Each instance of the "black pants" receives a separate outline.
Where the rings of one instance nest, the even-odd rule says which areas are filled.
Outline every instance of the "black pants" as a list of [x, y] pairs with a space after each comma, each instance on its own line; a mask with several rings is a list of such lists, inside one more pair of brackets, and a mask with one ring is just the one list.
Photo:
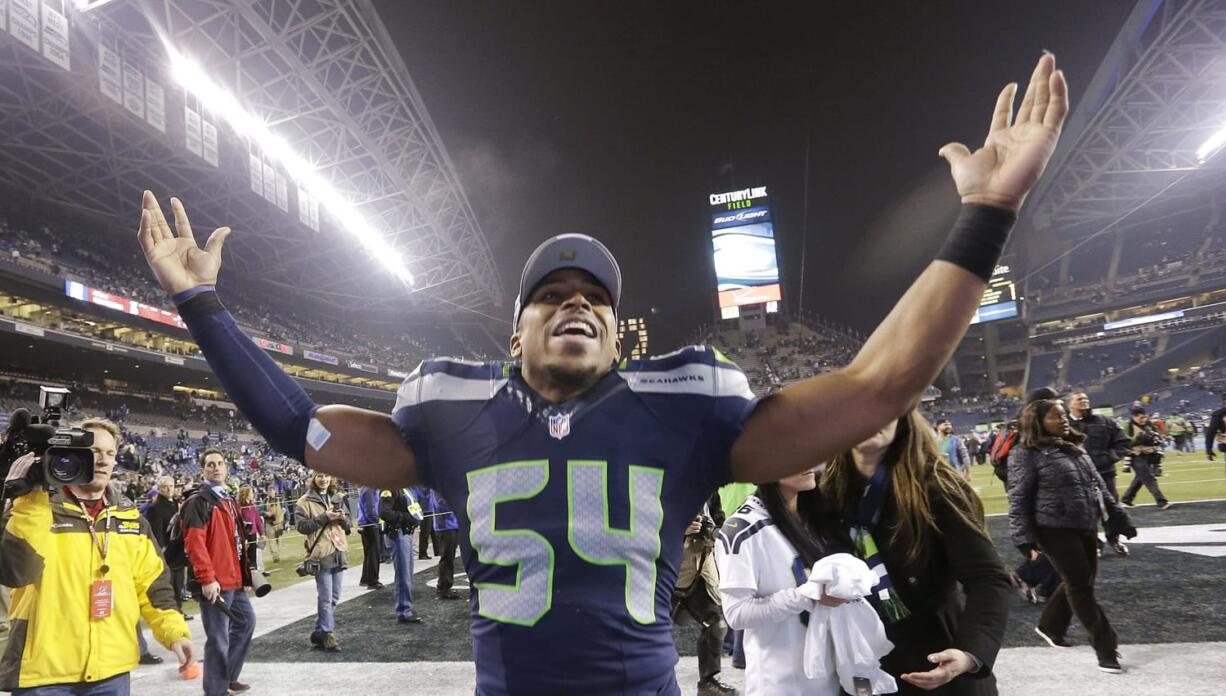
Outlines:
[[[1099, 472], [1106, 485], [1106, 489], [1105, 493], [1114, 501], [1118, 503], [1120, 499], [1117, 484], [1117, 474], [1113, 466], [1110, 472]], [[1119, 538], [1118, 534], [1111, 534], [1107, 527], [1107, 522], [1103, 521], [1103, 526], [1108, 542], [1114, 544]]]
[[677, 589], [674, 593], [673, 619], [679, 624], [691, 619], [700, 625], [700, 633], [697, 646], [700, 680], [705, 680], [713, 677], [721, 671], [721, 652], [725, 630], [721, 605], [711, 598], [705, 582], [700, 575], [687, 590]]
[[379, 568], [381, 557], [381, 546], [380, 531], [378, 525], [369, 524], [360, 527], [360, 536], [364, 555], [360, 585], [373, 585], [379, 583]]
[[182, 611], [183, 597], [186, 579], [186, 567], [170, 567], [170, 578], [177, 607], [181, 613]]
[[433, 518], [427, 515], [421, 522], [419, 526], [418, 559], [427, 559], [430, 557], [427, 551], [429, 543], [433, 539], [434, 556], [439, 554], [439, 542], [433, 531]]
[[[454, 564], [456, 552], [458, 545], [458, 535], [457, 530], [444, 530], [436, 533], [435, 538], [441, 541], [441, 551], [439, 555], [437, 592], [442, 595], [452, 588], [454, 581]], [[436, 546], [436, 554], [439, 551]]]
[[1133, 456], [1130, 463], [1135, 477], [1123, 495], [1122, 502], [1129, 504], [1133, 502], [1142, 485], [1150, 492], [1159, 506], [1165, 505], [1168, 501], [1158, 486], [1153, 470], [1153, 466], [1158, 458], [1147, 455]]
[[1095, 531], [1045, 528], [1038, 530], [1038, 544], [1060, 575], [1061, 583], [1051, 595], [1039, 620], [1039, 628], [1049, 636], [1064, 637], [1074, 614], [1090, 636], [1091, 642], [1098, 656], [1114, 655], [1119, 640], [1095, 597], [1094, 586], [1097, 567], [1097, 540]]

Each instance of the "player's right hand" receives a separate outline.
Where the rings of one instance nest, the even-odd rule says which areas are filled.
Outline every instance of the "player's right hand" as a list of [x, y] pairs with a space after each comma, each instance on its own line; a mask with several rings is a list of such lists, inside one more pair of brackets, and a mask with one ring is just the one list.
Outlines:
[[212, 285], [216, 283], [221, 261], [222, 247], [231, 230], [228, 226], [217, 229], [209, 237], [203, 250], [198, 246], [182, 204], [177, 198], [170, 198], [177, 234], [171, 232], [158, 201], [151, 192], [146, 190], [143, 196], [141, 217], [138, 238], [147, 262], [162, 288], [171, 295], [202, 285]]

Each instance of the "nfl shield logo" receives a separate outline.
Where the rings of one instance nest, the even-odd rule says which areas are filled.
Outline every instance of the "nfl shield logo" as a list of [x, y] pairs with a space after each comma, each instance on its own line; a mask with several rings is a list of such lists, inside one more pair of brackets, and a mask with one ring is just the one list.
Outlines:
[[558, 412], [550, 415], [548, 420], [549, 428], [549, 434], [554, 438], [559, 440], [565, 438], [570, 432], [570, 412]]

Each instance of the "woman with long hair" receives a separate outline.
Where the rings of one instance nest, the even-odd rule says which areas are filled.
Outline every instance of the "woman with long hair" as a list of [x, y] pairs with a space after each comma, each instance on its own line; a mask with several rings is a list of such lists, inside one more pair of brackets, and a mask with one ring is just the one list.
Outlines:
[[[743, 630], [746, 663], [745, 696], [838, 695], [842, 693], [836, 672], [810, 679], [806, 678], [802, 661], [809, 613], [815, 602], [800, 592], [815, 562], [832, 553], [850, 550], [850, 540], [840, 533], [836, 517], [817, 490], [816, 468], [774, 482], [760, 485], [720, 530], [714, 551], [720, 579], [719, 592], [725, 618], [732, 629]], [[835, 607], [843, 601], [823, 596], [820, 603]]]
[[1062, 581], [1049, 598], [1035, 632], [1053, 647], [1069, 647], [1066, 634], [1073, 613], [1086, 630], [1097, 655], [1099, 669], [1111, 673], [1121, 673], [1117, 636], [1095, 597], [1094, 586], [1097, 567], [1097, 528], [1101, 520], [1110, 520], [1113, 530], [1131, 538], [1136, 533], [1127, 516], [1112, 496], [1082, 445], [1086, 436], [1071, 427], [1064, 406], [1057, 398], [1033, 401], [1024, 408], [1019, 423], [1019, 446], [1010, 451], [1008, 469], [1009, 520], [1011, 536], [1023, 554], [1034, 560], [1041, 550], [1048, 557]]
[[254, 491], [250, 485], [244, 484], [238, 489], [237, 502], [239, 509], [239, 516], [244, 528], [244, 539], [247, 546], [247, 556], [259, 572], [264, 572], [262, 556], [259, 552], [259, 542], [265, 535], [264, 519], [256, 502]]
[[310, 639], [312, 646], [330, 652], [340, 652], [340, 644], [335, 632], [335, 608], [340, 601], [343, 572], [347, 566], [347, 535], [352, 531], [349, 515], [331, 475], [316, 471], [308, 481], [308, 492], [297, 500], [295, 508], [296, 529], [303, 535], [307, 555], [303, 565], [315, 576], [317, 591], [317, 617]]
[[[880, 577], [869, 598], [880, 614], [894, 650], [882, 660], [882, 668], [898, 678], [901, 694], [995, 695], [997, 691], [992, 667], [1004, 636], [1012, 587], [986, 529], [982, 503], [966, 481], [942, 458], [930, 424], [914, 409], [827, 465], [821, 484], [822, 493], [836, 506], [859, 555]], [[959, 585], [966, 602], [960, 601]]]

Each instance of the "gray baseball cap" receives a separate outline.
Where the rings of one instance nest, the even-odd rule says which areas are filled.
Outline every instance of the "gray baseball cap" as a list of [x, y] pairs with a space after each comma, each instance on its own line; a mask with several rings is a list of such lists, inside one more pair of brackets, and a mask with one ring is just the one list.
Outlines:
[[552, 237], [541, 244], [532, 252], [524, 266], [514, 307], [513, 325], [517, 324], [528, 297], [544, 278], [554, 271], [565, 268], [575, 268], [588, 272], [606, 288], [612, 299], [612, 307], [615, 313], [619, 305], [622, 281], [620, 269], [615, 258], [605, 245], [589, 235], [577, 233], [569, 233]]

